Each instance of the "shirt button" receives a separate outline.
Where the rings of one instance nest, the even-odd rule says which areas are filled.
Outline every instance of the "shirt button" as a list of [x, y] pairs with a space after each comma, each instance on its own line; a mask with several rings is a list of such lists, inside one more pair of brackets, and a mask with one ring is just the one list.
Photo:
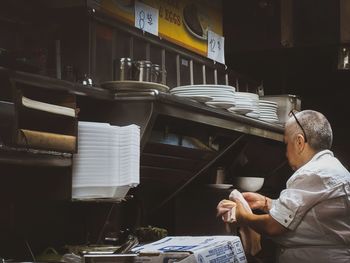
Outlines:
[[286, 219], [283, 221], [286, 223], [289, 221]]
[[289, 218], [292, 218], [292, 215], [289, 215]]

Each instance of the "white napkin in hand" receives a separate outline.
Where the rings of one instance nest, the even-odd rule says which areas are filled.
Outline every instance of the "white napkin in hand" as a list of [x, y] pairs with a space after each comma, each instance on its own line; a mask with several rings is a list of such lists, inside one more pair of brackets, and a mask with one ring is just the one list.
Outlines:
[[236, 222], [236, 215], [235, 217], [236, 211], [236, 206], [233, 207], [224, 214], [222, 215], [222, 219], [223, 221], [228, 223], [232, 223]]
[[[256, 233], [254, 230], [249, 227], [245, 226], [241, 226], [239, 230], [245, 251], [253, 256], [257, 254], [261, 249], [261, 245], [260, 240], [261, 239], [260, 234]], [[243, 195], [237, 190], [235, 189], [230, 193], [229, 198], [232, 202], [233, 201], [239, 200], [242, 204], [245, 209], [251, 213], [252, 213], [252, 211], [247, 202], [244, 198]], [[233, 208], [232, 210], [228, 212], [231, 212], [230, 219], [234, 218], [233, 222], [237, 220], [236, 219], [235, 215], [232, 216], [232, 214]], [[234, 209], [234, 213], [235, 213], [236, 209]]]

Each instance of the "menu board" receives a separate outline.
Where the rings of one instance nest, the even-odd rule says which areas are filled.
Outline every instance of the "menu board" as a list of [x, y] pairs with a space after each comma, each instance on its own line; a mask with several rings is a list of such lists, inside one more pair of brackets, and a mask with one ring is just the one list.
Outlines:
[[[222, 17], [222, 1], [202, 0], [143, 0], [142, 3], [158, 10], [158, 35], [163, 38], [204, 56], [208, 55], [208, 31], [213, 32], [220, 36], [223, 36]], [[131, 0], [101, 0], [101, 7], [103, 11], [133, 26], [135, 25], [135, 1]]]

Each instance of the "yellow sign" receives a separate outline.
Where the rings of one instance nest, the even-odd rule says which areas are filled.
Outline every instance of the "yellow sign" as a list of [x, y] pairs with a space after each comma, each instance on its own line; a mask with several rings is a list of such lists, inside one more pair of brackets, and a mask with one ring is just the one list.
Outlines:
[[[202, 55], [207, 57], [207, 46], [208, 30], [212, 31], [219, 35], [223, 36], [222, 17], [222, 2], [209, 0], [142, 0], [143, 3], [159, 10], [159, 36]], [[134, 0], [101, 0], [101, 6], [104, 11], [117, 18], [133, 26], [135, 21], [134, 4]]]

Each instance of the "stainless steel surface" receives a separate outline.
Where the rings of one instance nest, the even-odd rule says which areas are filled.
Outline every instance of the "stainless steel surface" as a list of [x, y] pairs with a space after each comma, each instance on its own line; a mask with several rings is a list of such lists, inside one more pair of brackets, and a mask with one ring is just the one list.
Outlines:
[[134, 262], [134, 258], [138, 255], [134, 254], [123, 254], [103, 255], [90, 255], [88, 254], [83, 256], [83, 263], [111, 263], [115, 262], [122, 263], [130, 263]]
[[[185, 98], [181, 98], [173, 95], [162, 93], [151, 95], [142, 95], [137, 92], [132, 92], [130, 91], [128, 95], [121, 98], [119, 102], [126, 101], [117, 105], [118, 109], [120, 107], [119, 113], [124, 112], [124, 114], [120, 114], [122, 118], [125, 125], [133, 123], [132, 115], [142, 115], [147, 104], [154, 104], [154, 115], [160, 114], [194, 122], [205, 124], [212, 126], [240, 132], [283, 142], [284, 128], [280, 125], [269, 123], [241, 115], [231, 113], [227, 111], [206, 106], [205, 104], [195, 102]], [[136, 105], [129, 102], [138, 102]], [[119, 99], [117, 94], [116, 99]], [[132, 106], [132, 111], [130, 110]]]
[[214, 84], [217, 85], [218, 83], [218, 75], [217, 77], [218, 73], [217, 75], [217, 69], [214, 69]]
[[164, 92], [168, 92], [170, 90], [168, 86], [158, 83], [151, 82], [139, 81], [129, 80], [131, 81], [109, 81], [101, 83], [102, 88], [117, 92], [118, 91], [137, 91], [152, 90], [156, 90]]
[[206, 66], [204, 65], [202, 65], [202, 72], [203, 84], [206, 84]]
[[177, 85], [175, 86], [181, 86], [181, 81], [180, 66], [180, 55], [177, 54], [176, 57], [176, 81]]
[[[152, 97], [157, 95], [159, 94], [159, 91], [154, 89], [146, 89], [142, 91], [137, 91], [137, 96], [135, 96], [135, 92], [131, 91], [130, 92], [128, 91], [119, 92], [115, 93], [115, 99], [119, 100], [124, 98], [125, 100], [129, 100], [131, 95], [135, 100], [146, 100], [144, 99], [148, 98], [152, 100]], [[151, 97], [149, 97], [150, 95]]]
[[167, 81], [166, 83], [167, 76], [166, 63], [166, 52], [164, 48], [161, 51], [161, 56], [162, 62], [161, 66], [162, 70], [162, 79], [161, 83], [165, 85], [166, 85]]
[[193, 61], [194, 60], [190, 59], [190, 84], [193, 85], [194, 83], [194, 76], [193, 65]]

